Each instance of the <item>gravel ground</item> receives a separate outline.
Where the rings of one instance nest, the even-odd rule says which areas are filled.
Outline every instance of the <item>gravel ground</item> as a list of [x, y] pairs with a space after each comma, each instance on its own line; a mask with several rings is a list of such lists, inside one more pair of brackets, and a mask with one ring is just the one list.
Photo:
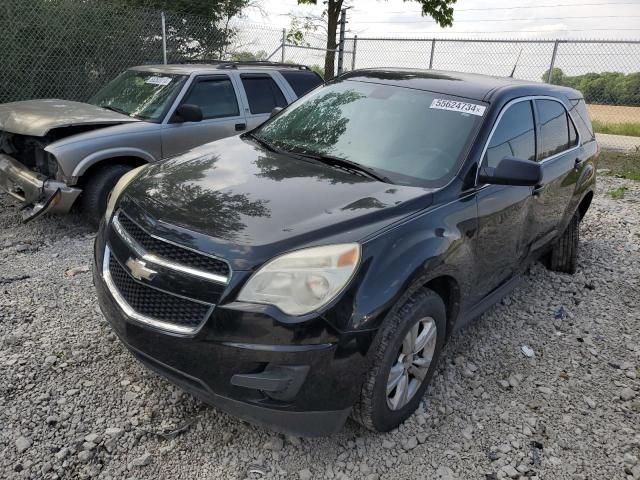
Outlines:
[[[493, 479], [497, 478], [594, 479], [640, 479], [640, 331], [640, 183], [601, 176], [596, 199], [583, 224], [579, 272], [574, 276], [552, 273], [536, 264], [513, 294], [451, 340], [421, 410], [396, 431], [377, 435], [349, 422], [339, 435], [318, 439], [286, 437], [247, 424], [207, 406], [142, 368], [116, 339], [97, 308], [89, 270], [93, 236], [77, 217], [45, 218], [24, 226], [18, 222], [18, 206], [3, 194], [0, 203], [0, 478], [205, 479], [285, 478], [290, 479]], [[626, 185], [625, 198], [615, 200], [605, 193]], [[522, 345], [533, 349], [534, 358], [523, 355]]]

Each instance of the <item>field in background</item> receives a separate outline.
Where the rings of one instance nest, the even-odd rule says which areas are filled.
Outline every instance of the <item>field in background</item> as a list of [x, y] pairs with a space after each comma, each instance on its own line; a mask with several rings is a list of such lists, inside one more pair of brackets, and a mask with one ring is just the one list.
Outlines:
[[595, 132], [600, 133], [608, 134], [640, 137], [640, 107], [617, 106], [603, 105], [593, 105], [587, 105], [592, 119]]
[[605, 169], [610, 170], [608, 174], [632, 180], [640, 181], [640, 153], [630, 153], [607, 151], [602, 151], [597, 166], [600, 169]]

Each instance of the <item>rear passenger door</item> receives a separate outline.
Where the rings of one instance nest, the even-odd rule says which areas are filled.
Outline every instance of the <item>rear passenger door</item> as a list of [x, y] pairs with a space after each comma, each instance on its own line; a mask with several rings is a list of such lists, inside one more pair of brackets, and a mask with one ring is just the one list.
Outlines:
[[571, 199], [574, 194], [578, 177], [578, 171], [575, 167], [580, 165], [581, 156], [578, 132], [562, 101], [549, 98], [535, 100], [539, 137], [537, 160], [541, 163], [543, 175], [540, 185], [535, 188], [533, 192], [531, 234], [533, 251], [545, 245], [552, 239], [559, 234], [567, 207], [571, 204]]
[[[478, 225], [478, 248], [476, 255], [477, 287], [474, 300], [478, 301], [512, 277], [518, 270], [528, 251], [529, 240], [527, 234], [532, 193], [532, 187], [496, 185], [477, 185]], [[504, 107], [494, 127], [481, 160], [481, 168], [495, 168], [503, 158], [508, 157], [536, 161], [536, 144], [535, 125], [532, 102], [527, 99], [513, 102]]]
[[239, 75], [246, 97], [245, 106], [245, 112], [248, 129], [253, 129], [268, 119], [273, 108], [278, 107], [286, 107], [288, 103], [282, 90], [278, 84], [270, 74], [266, 73], [243, 73]]
[[180, 104], [192, 104], [200, 107], [203, 114], [203, 120], [199, 122], [180, 122], [173, 113], [167, 123], [163, 125], [162, 136], [162, 145], [163, 157], [176, 155], [196, 146], [236, 134], [246, 129], [246, 122], [244, 114], [240, 108], [236, 89], [231, 78], [225, 74], [215, 75], [199, 76], [195, 78], [180, 102]]

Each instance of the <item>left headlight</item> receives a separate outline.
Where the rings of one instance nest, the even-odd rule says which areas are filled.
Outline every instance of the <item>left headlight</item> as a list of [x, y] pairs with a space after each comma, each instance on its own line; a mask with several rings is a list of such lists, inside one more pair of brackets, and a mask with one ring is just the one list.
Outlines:
[[303, 315], [318, 309], [325, 305], [335, 298], [350, 281], [359, 263], [361, 251], [359, 243], [351, 243], [308, 248], [282, 255], [270, 261], [252, 275], [238, 296], [238, 300], [252, 303], [271, 304], [290, 315]]
[[110, 193], [108, 199], [105, 214], [105, 221], [109, 221], [114, 211], [120, 196], [124, 190], [141, 172], [147, 165], [143, 165], [132, 170], [123, 175], [118, 181]]

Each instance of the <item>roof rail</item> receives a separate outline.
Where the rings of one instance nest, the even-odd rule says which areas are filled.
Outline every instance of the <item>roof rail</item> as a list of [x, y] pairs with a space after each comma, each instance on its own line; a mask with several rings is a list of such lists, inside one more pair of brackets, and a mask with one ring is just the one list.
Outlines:
[[272, 67], [289, 68], [301, 70], [311, 70], [308, 66], [300, 64], [287, 63], [266, 61], [259, 60], [253, 61], [221, 61], [218, 60], [209, 62], [215, 64], [221, 69], [229, 68], [230, 69], [234, 69], [240, 66], [267, 67]]

